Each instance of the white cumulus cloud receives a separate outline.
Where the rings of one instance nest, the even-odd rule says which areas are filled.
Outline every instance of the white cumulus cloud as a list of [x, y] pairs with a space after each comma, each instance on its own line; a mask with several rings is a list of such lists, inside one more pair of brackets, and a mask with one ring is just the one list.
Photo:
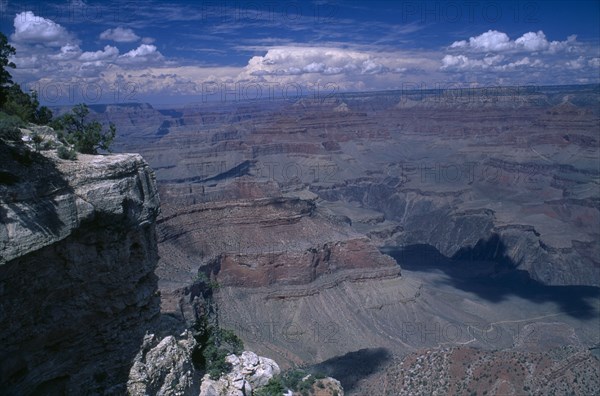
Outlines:
[[117, 27], [118, 28], [110, 29], [106, 30], [100, 34], [100, 39], [126, 43], [133, 42], [140, 40], [139, 36], [135, 34], [133, 30], [127, 28]]
[[501, 32], [494, 30], [490, 30], [476, 37], [471, 37], [468, 42], [464, 40], [455, 42], [451, 46], [451, 48], [469, 48], [481, 51], [502, 51], [510, 49], [512, 46], [512, 42], [506, 33]]
[[28, 44], [42, 44], [53, 47], [61, 47], [69, 43], [75, 42], [74, 37], [62, 26], [49, 19], [37, 16], [31, 11], [25, 11], [16, 15], [13, 24], [16, 31], [10, 36], [14, 42]]
[[[326, 75], [349, 74], [369, 75], [386, 73], [390, 70], [391, 66], [400, 67], [400, 65], [395, 65], [401, 61], [390, 57], [385, 58], [381, 55], [358, 51], [324, 47], [281, 47], [271, 49], [263, 56], [255, 56], [248, 62], [247, 71], [253, 76], [276, 75], [291, 75], [312, 74], [316, 73]], [[384, 63], [395, 63], [389, 66]]]
[[549, 47], [549, 53], [555, 53], [563, 51], [572, 52], [576, 49], [577, 44], [577, 34], [568, 36], [566, 41], [554, 41], [550, 42]]
[[472, 37], [468, 40], [455, 41], [450, 46], [450, 50], [469, 50], [475, 52], [505, 52], [509, 51], [516, 52], [532, 52], [547, 51], [552, 53], [564, 50], [572, 50], [573, 46], [577, 45], [576, 39], [576, 35], [571, 35], [564, 41], [549, 41], [543, 31], [531, 32], [527, 32], [513, 42], [506, 33], [493, 30], [489, 30], [481, 35]]
[[582, 69], [585, 65], [586, 62], [584, 57], [582, 55], [575, 60], [571, 60], [566, 62], [566, 64], [568, 68], [577, 70], [578, 69]]
[[361, 63], [361, 73], [364, 74], [374, 74], [387, 72], [389, 69], [381, 64], [376, 62], [372, 59], [368, 59]]
[[519, 38], [515, 40], [515, 45], [522, 46], [525, 50], [535, 52], [533, 51], [537, 51], [546, 50], [550, 44], [546, 38], [545, 34], [541, 30], [536, 33], [532, 32], [525, 33], [524, 35]]
[[481, 59], [473, 59], [468, 57], [464, 55], [446, 55], [442, 60], [442, 70], [449, 69], [470, 69], [475, 68], [486, 69], [497, 64], [503, 60], [505, 56], [499, 55], [491, 56], [487, 56]]
[[132, 57], [130, 58], [142, 57], [157, 53], [157, 47], [153, 45], [142, 44], [137, 48], [128, 52], [123, 55], [125, 57]]
[[101, 61], [99, 60], [113, 59], [119, 54], [119, 50], [115, 47], [107, 45], [103, 48], [105, 49], [93, 52], [85, 52], [80, 55], [79, 60], [86, 62]]
[[60, 60], [65, 61], [74, 59], [79, 57], [82, 51], [78, 45], [70, 44], [66, 44], [60, 48], [60, 52], [57, 54], [49, 55], [49, 58], [55, 60]]
[[326, 67], [324, 63], [321, 63], [313, 62], [303, 67], [305, 68], [301, 69], [307, 73], [323, 73]]
[[[297, 84], [310, 86], [332, 84], [341, 89], [353, 89], [351, 90], [397, 88], [402, 87], [406, 75], [410, 78], [420, 78], [427, 73], [439, 73], [437, 61], [432, 53], [424, 54], [420, 53], [393, 51], [375, 51], [365, 47], [342, 48], [330, 46], [308, 46], [290, 45], [269, 48], [263, 55], [252, 57], [236, 79], [242, 81], [257, 81], [280, 84]], [[398, 76], [402, 73], [403, 77]]]
[[462, 79], [466, 78], [503, 81], [518, 80], [530, 81], [533, 79], [555, 84], [560, 77], [561, 83], [575, 81], [579, 78], [588, 78], [594, 74], [594, 62], [590, 52], [593, 47], [584, 42], [577, 42], [577, 35], [569, 35], [565, 41], [550, 41], [542, 30], [534, 32], [528, 32], [513, 40], [505, 33], [493, 29], [479, 35], [472, 37], [468, 40], [454, 41], [450, 46], [446, 47], [446, 54], [440, 56], [439, 70], [450, 76], [455, 73], [451, 78]]
[[118, 57], [117, 61], [122, 64], [146, 64], [160, 61], [164, 59], [163, 55], [158, 51], [156, 46], [147, 44], [141, 44], [139, 47], [124, 54]]

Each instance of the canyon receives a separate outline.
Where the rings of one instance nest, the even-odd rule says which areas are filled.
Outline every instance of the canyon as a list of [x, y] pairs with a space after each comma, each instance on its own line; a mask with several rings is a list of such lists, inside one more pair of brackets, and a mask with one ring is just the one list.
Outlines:
[[[196, 103], [167, 109], [140, 103], [90, 106], [94, 119], [117, 124], [116, 155], [82, 156], [76, 161], [58, 160], [54, 153], [33, 153], [0, 143], [0, 294], [2, 387], [8, 394], [143, 393], [200, 392], [190, 356], [195, 345], [186, 329], [205, 316], [241, 337], [254, 362], [277, 362], [281, 369], [298, 368], [339, 379], [346, 395], [366, 395], [460, 392], [547, 393], [557, 377], [577, 394], [588, 394], [599, 387], [600, 299], [599, 90], [598, 85], [436, 91], [395, 91], [350, 93], [286, 100]], [[153, 383], [146, 374], [155, 371], [172, 386]], [[162, 366], [150, 360], [169, 351], [168, 364]], [[237, 373], [220, 381], [240, 382]]]
[[600, 268], [598, 171], [599, 86], [566, 86], [430, 91], [395, 91], [337, 94], [333, 97], [309, 97], [291, 100], [203, 103], [158, 110], [147, 104], [106, 105], [94, 108], [98, 120], [115, 122], [121, 132], [117, 150], [140, 152], [156, 171], [163, 212], [156, 222], [160, 257], [157, 269], [163, 312], [177, 313], [176, 300], [201, 272], [219, 285], [216, 297], [223, 326], [234, 330], [253, 351], [276, 360], [284, 367], [324, 367], [352, 394], [360, 394], [360, 379], [345, 376], [345, 370], [361, 372], [362, 362], [371, 361], [361, 380], [367, 382], [395, 360], [417, 350], [464, 344], [483, 350], [512, 349], [526, 326], [549, 326], [550, 332], [581, 353], [598, 345]]

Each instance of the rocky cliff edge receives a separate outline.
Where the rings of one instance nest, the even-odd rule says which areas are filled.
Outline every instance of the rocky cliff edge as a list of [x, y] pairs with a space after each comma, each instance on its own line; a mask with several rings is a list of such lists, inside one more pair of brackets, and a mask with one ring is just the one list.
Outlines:
[[3, 395], [48, 394], [123, 394], [132, 362], [143, 342], [145, 333], [159, 317], [160, 298], [157, 292], [157, 278], [154, 272], [158, 259], [155, 228], [155, 219], [159, 212], [159, 201], [153, 173], [141, 156], [133, 154], [102, 156], [79, 155], [78, 161], [59, 160], [53, 152], [37, 153], [20, 144], [7, 144], [0, 141], [0, 324], [0, 388]]
[[16, 149], [4, 148], [2, 155], [8, 157], [0, 161], [0, 170], [10, 182], [0, 184], [0, 266], [13, 259], [60, 241], [71, 235], [86, 222], [95, 222], [99, 225], [113, 223], [116, 219], [126, 226], [137, 227], [153, 223], [159, 212], [160, 206], [154, 174], [139, 154], [125, 154], [102, 156], [80, 154], [77, 161], [60, 160], [52, 153], [43, 155], [35, 153], [28, 156]]

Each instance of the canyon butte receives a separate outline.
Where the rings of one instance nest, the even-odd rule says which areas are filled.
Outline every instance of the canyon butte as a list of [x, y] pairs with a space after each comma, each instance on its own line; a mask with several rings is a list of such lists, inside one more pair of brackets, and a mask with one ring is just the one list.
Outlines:
[[84, 389], [99, 393], [131, 391], [131, 367], [149, 367], [150, 350], [178, 350], [170, 356], [183, 356], [165, 378], [174, 378], [172, 388], [152, 388], [153, 379], [142, 380], [144, 393], [199, 390], [199, 382], [185, 352], [191, 324], [207, 316], [243, 339], [245, 348], [285, 369], [298, 368], [339, 380], [346, 395], [455, 394], [594, 394], [600, 387], [600, 208], [599, 175], [600, 86], [576, 86], [353, 93], [279, 100], [201, 103], [163, 109], [140, 103], [90, 106], [95, 119], [117, 125], [115, 151], [140, 153], [81, 157], [76, 161], [63, 161], [48, 153], [28, 165], [3, 148], [0, 218], [0, 316], [2, 320], [2, 383], [28, 395]]

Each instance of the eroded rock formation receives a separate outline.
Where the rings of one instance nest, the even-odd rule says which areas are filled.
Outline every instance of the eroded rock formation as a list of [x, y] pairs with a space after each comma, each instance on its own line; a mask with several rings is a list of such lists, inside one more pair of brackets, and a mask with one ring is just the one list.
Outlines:
[[265, 386], [272, 377], [280, 373], [280, 368], [274, 361], [268, 358], [259, 356], [252, 352], [245, 351], [240, 355], [229, 355], [225, 360], [233, 366], [231, 372], [223, 376], [217, 380], [211, 380], [209, 376], [205, 375], [202, 381], [200, 396], [220, 396], [224, 395], [237, 396], [251, 395], [254, 390], [261, 386]]
[[5, 395], [44, 394], [119, 394], [124, 392], [130, 366], [143, 341], [146, 329], [159, 317], [159, 299], [154, 271], [158, 259], [155, 230], [155, 220], [159, 212], [159, 201], [153, 173], [140, 155], [80, 156], [78, 161], [63, 161], [50, 154], [43, 155], [0, 143], [0, 169], [5, 177], [0, 185], [0, 343], [0, 388]]
[[197, 343], [190, 331], [184, 331], [178, 339], [171, 335], [160, 340], [153, 334], [146, 335], [142, 346], [136, 357], [129, 374], [127, 389], [128, 394], [132, 396], [143, 396], [147, 395], [164, 396], [176, 395], [181, 396], [187, 396], [198, 395], [193, 390], [197, 388], [194, 364], [192, 360], [192, 353]]

